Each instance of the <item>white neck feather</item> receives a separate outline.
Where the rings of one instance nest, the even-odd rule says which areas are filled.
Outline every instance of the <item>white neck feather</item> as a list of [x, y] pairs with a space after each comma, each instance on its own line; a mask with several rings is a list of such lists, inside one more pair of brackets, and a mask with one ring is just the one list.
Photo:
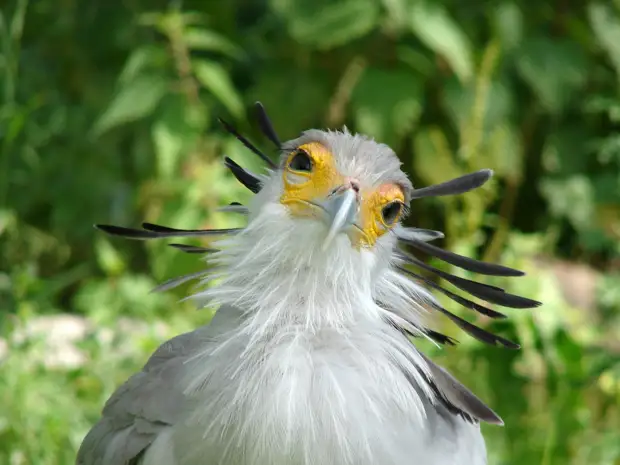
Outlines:
[[[397, 322], [400, 314], [417, 325], [416, 297], [422, 290], [390, 269], [392, 242], [388, 237], [373, 249], [359, 252], [353, 249], [347, 236], [338, 237], [328, 253], [321, 252], [322, 224], [292, 220], [279, 204], [267, 204], [243, 232], [216, 244], [222, 250], [211, 258], [222, 281], [193, 297], [222, 305], [222, 312], [241, 309], [243, 316], [214, 339], [209, 337], [203, 349], [186, 364], [186, 391], [196, 402], [186, 427], [179, 433], [183, 441], [226, 436], [224, 450], [214, 443], [205, 443], [205, 448], [218, 449], [216, 460], [231, 460], [225, 463], [244, 463], [237, 454], [248, 454], [255, 459], [253, 463], [326, 465], [341, 464], [401, 463], [414, 440], [423, 448], [429, 403], [433, 396], [420, 371], [427, 372], [425, 362], [409, 341], [386, 321], [388, 317]], [[316, 451], [317, 436], [325, 437], [326, 450]], [[402, 435], [402, 449], [389, 446]], [[389, 431], [382, 426], [385, 421], [397, 426]], [[360, 440], [359, 444], [351, 443], [351, 437]]]
[[[386, 236], [371, 250], [354, 250], [346, 236], [337, 237], [328, 252], [320, 250], [326, 227], [315, 221], [302, 221], [289, 218], [283, 206], [276, 204], [268, 204], [262, 208], [260, 214], [254, 218], [243, 232], [216, 244], [222, 251], [210, 257], [210, 262], [216, 266], [216, 277], [222, 280], [217, 285], [197, 294], [193, 298], [206, 299], [212, 305], [229, 305], [242, 309], [247, 317], [248, 329], [255, 337], [279, 327], [293, 326], [311, 333], [325, 327], [345, 331], [363, 320], [378, 324], [387, 317], [395, 319], [402, 317], [419, 326], [422, 308], [418, 302], [420, 296], [433, 299], [424, 289], [391, 269], [393, 239]], [[385, 304], [390, 312], [375, 304], [377, 300]]]

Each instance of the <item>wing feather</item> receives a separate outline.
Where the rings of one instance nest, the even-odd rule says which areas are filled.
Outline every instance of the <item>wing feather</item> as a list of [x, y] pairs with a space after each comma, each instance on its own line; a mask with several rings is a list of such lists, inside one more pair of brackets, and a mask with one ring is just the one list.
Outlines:
[[209, 324], [194, 331], [179, 335], [163, 343], [150, 357], [140, 372], [136, 373], [115, 391], [104, 406], [101, 419], [87, 434], [78, 452], [76, 465], [134, 465], [159, 434], [173, 426], [177, 422], [184, 401], [183, 388], [179, 383], [186, 358], [202, 348], [209, 343], [211, 336], [225, 329], [241, 315], [239, 311], [231, 307], [221, 307]]

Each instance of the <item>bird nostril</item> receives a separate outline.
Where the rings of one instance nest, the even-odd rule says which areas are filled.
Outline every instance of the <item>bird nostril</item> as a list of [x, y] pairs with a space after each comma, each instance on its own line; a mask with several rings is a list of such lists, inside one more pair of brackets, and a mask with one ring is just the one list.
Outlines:
[[351, 188], [357, 195], [360, 191], [360, 185], [359, 181], [353, 178], [345, 178], [344, 183], [337, 187], [331, 190], [330, 195], [341, 193]]
[[360, 189], [360, 185], [359, 181], [355, 179], [349, 178], [347, 181], [348, 187], [352, 188], [356, 193], [359, 193]]

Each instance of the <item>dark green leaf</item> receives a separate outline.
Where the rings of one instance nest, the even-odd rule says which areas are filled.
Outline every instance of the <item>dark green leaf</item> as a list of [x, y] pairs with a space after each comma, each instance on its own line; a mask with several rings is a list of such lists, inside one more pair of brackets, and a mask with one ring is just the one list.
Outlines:
[[300, 132], [306, 129], [319, 126], [327, 112], [327, 103], [329, 99], [329, 93], [324, 74], [319, 71], [306, 71], [284, 66], [273, 66], [259, 71], [256, 77], [256, 86], [251, 90], [250, 97], [252, 101], [260, 100], [265, 106], [277, 132], [283, 140], [291, 139], [298, 136]]

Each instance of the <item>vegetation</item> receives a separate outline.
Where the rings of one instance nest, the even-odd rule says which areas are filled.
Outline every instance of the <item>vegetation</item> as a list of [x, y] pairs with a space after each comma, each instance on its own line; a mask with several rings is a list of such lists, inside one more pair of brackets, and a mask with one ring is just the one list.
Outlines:
[[510, 289], [544, 302], [539, 309], [510, 311], [506, 322], [477, 321], [521, 342], [521, 351], [486, 347], [446, 325], [446, 331], [461, 341], [457, 348], [427, 349], [500, 413], [506, 424], [504, 428], [485, 426], [491, 465], [620, 464], [620, 131], [620, 1], [353, 0], [269, 0], [172, 2], [137, 0], [9, 0], [3, 3], [0, 20], [0, 323], [5, 342], [0, 349], [0, 464], [64, 465], [73, 463], [75, 452], [106, 398], [163, 339], [207, 321], [210, 314], [178, 302], [188, 288], [165, 294], [148, 294], [158, 281], [200, 268], [201, 262], [161, 244], [111, 240], [93, 230], [93, 222], [133, 225], [148, 221], [185, 228], [242, 224], [234, 215], [214, 212], [217, 206], [248, 199], [248, 193], [221, 165], [224, 152], [256, 172], [261, 163], [217, 125], [217, 116], [224, 116], [260, 142], [250, 111], [254, 100], [263, 101], [282, 138], [290, 139], [306, 128], [347, 126], [390, 144], [399, 154], [416, 187], [436, 183], [479, 168], [493, 168], [497, 175], [486, 187], [461, 197], [415, 202], [409, 224], [446, 231], [445, 246], [462, 253], [520, 268], [529, 274], [506, 284]]

